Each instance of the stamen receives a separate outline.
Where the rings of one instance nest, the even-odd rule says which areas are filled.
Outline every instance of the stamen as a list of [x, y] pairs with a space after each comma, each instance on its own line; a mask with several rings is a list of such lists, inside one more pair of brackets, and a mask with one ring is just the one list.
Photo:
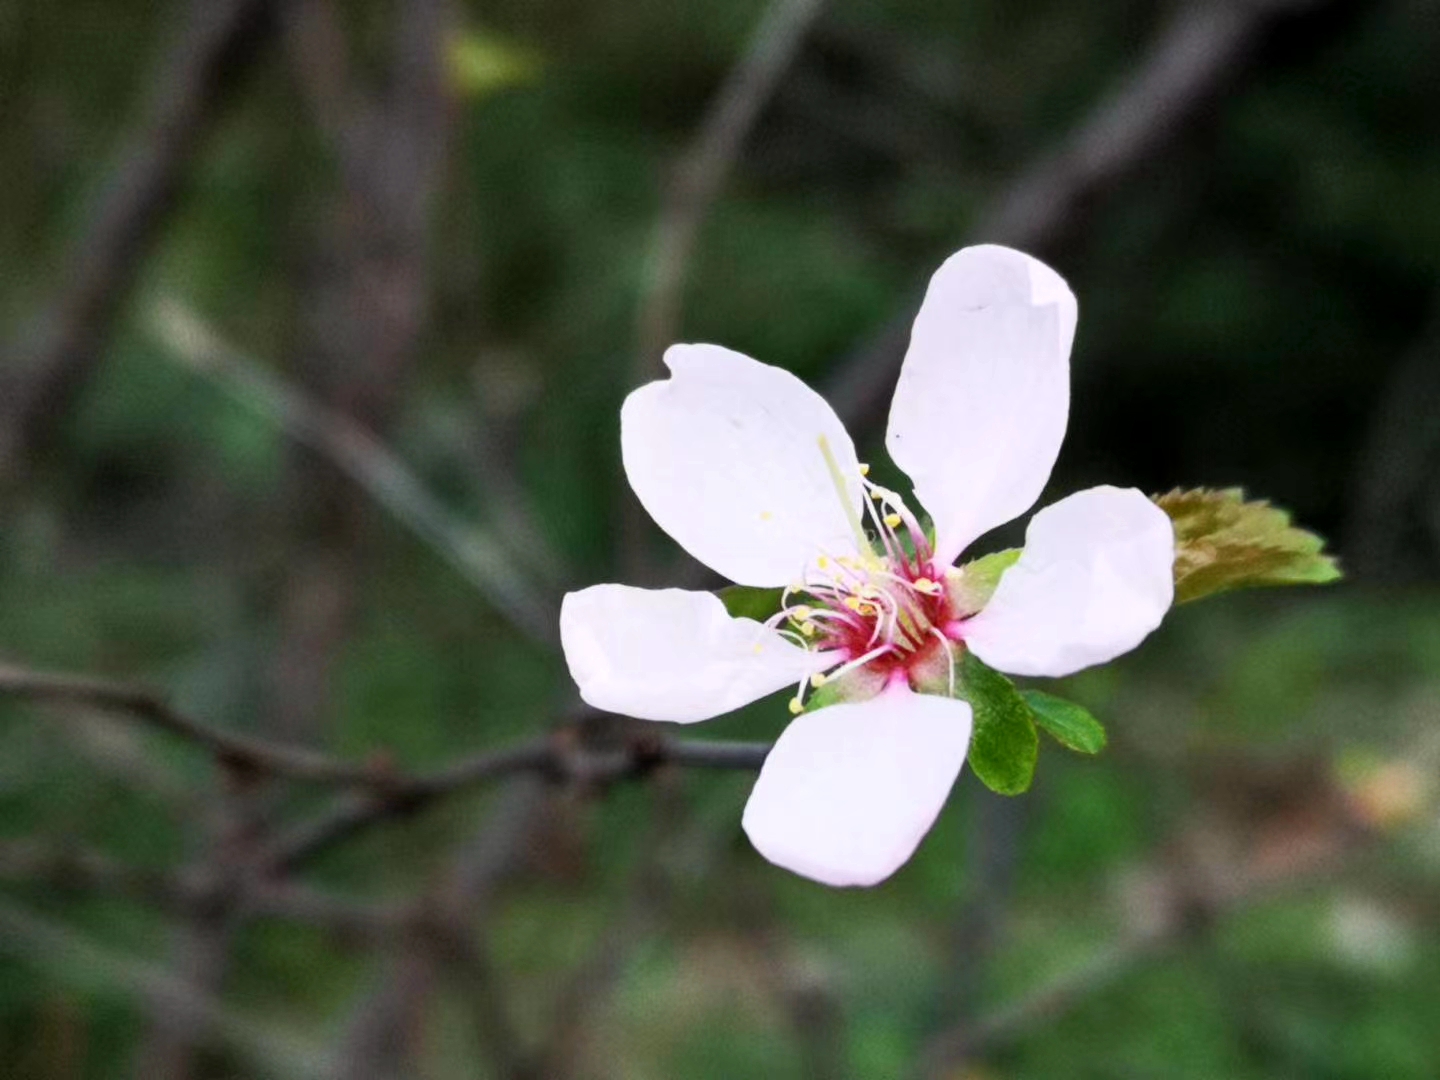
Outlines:
[[810, 683], [813, 688], [818, 688], [824, 685], [828, 680], [825, 672], [815, 672], [810, 677]]
[[902, 522], [900, 514], [890, 513], [883, 518], [885, 525], [892, 529], [898, 528]]
[[870, 465], [866, 463], [860, 463], [858, 467], [860, 475], [864, 477], [868, 476], [870, 469]]
[[870, 651], [857, 658], [852, 660], [829, 672], [827, 682], [836, 679], [851, 671], [868, 663], [894, 650], [892, 645], [886, 644]]
[[798, 696], [791, 699], [788, 704], [790, 714], [798, 716], [804, 709], [803, 701]]

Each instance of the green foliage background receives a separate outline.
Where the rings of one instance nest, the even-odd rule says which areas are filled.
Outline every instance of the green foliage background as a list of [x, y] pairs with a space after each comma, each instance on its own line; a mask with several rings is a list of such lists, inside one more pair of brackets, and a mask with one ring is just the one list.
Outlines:
[[[683, 807], [665, 850], [676, 892], [589, 1025], [578, 1075], [628, 1078], [817, 1077], [816, 1031], [850, 1077], [902, 1076], [930, 1035], [1083, 962], [1135, 917], [1136, 867], [1159, 866], [1215, 815], [1253, 821], [1278, 807], [1294, 777], [1363, 775], [1408, 760], [1431, 785], [1440, 726], [1440, 502], [1433, 409], [1394, 410], [1419, 350], [1431, 350], [1440, 250], [1440, 24], [1430, 3], [1331, 3], [1266, 40], [1251, 72], [1046, 253], [1081, 298], [1070, 431], [1050, 496], [1091, 484], [1244, 486], [1331, 538], [1351, 577], [1341, 587], [1225, 596], [1182, 609], [1136, 654], [1057, 688], [1105, 722], [1111, 745], [1091, 758], [1043, 742], [1033, 792], [1003, 809], [968, 776], [913, 863], [875, 891], [827, 891], [765, 865], [738, 832], [745, 776], [692, 775], [671, 792], [634, 788], [561, 806], [553, 832], [484, 929], [525, 1036], [543, 1033], [556, 985], [609, 938], [649, 828]], [[752, 1], [497, 0], [468, 6], [453, 145], [435, 215], [429, 324], [389, 442], [462, 516], [495, 523], [492, 441], [507, 446], [523, 503], [574, 585], [616, 578], [626, 500], [618, 455], [618, 405], [633, 383], [637, 293], [664, 177], [762, 12]], [[176, 295], [278, 371], [297, 372], [312, 263], [336, 184], [334, 161], [306, 117], [281, 49], [271, 47], [245, 79], [200, 152], [95, 373], [55, 444], [5, 496], [0, 524], [0, 657], [13, 663], [158, 683], [197, 716], [263, 733], [287, 567], [303, 552], [285, 518], [297, 452], [275, 428], [172, 359], [146, 326], [157, 298]], [[834, 0], [765, 114], [700, 236], [685, 299], [684, 336], [722, 342], [819, 382], [897, 312], [1008, 181], [1123, 79], [1164, 17], [1160, 4], [1075, 0]], [[1440, 1073], [1440, 817], [1424, 799], [1344, 873], [1226, 915], [993, 1052], [969, 1077], [1427, 1079]], [[572, 693], [559, 657], [520, 639], [446, 566], [381, 513], [366, 515], [356, 606], [315, 729], [285, 733], [359, 759], [379, 752], [419, 767], [546, 728]], [[19, 1], [0, 10], [0, 340], [16, 340], [65, 274], [65, 260], [180, 6], [127, 0]], [[194, 797], [212, 781], [205, 761], [158, 737], [0, 705], [0, 835], [84, 842], [142, 866], [173, 866], [193, 852]], [[123, 1076], [146, 1028], [146, 1002], [85, 961], [0, 948], [0, 1073], [24, 1079]], [[323, 1046], [340, 1034], [354, 999], [384, 971], [377, 959], [305, 930], [263, 923], [243, 932], [224, 998], [268, 1029]], [[321, 865], [315, 883], [379, 900], [409, 893], [486, 809], [481, 795], [364, 837]], [[6, 902], [44, 913], [122, 956], [165, 963], [167, 925], [142, 905], [19, 881], [4, 883]], [[484, 1067], [462, 1000], [440, 994], [427, 1014], [419, 1076], [473, 1076]], [[705, 726], [712, 737], [773, 738], [788, 716], [774, 700]], [[384, 33], [385, 4], [345, 6], [362, 50]], [[819, 986], [836, 1015], [825, 1027], [797, 1012], [795, 987]], [[254, 1066], [220, 1049], [203, 1061], [203, 1076], [246, 1076]], [[662, 566], [675, 549], [647, 538]]]

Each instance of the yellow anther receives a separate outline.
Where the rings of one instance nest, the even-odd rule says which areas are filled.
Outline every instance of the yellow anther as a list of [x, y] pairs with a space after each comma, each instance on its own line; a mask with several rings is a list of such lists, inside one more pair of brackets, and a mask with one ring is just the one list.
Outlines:
[[770, 521], [773, 517], [773, 512], [766, 510], [760, 512], [759, 517], [761, 521]]
[[914, 580], [913, 585], [916, 590], [923, 593], [932, 594], [938, 593], [941, 587], [939, 583], [924, 577]]
[[807, 605], [799, 605], [791, 609], [791, 618], [798, 622], [803, 622], [811, 617], [813, 613], [813, 609]]
[[895, 513], [891, 513], [886, 515], [883, 519], [886, 526], [893, 529], [899, 527], [902, 521], [900, 515]]
[[870, 492], [871, 499], [877, 501], [882, 501], [885, 497], [885, 492], [881, 489], [872, 489]]
[[817, 627], [815, 623], [806, 621], [800, 624], [799, 628], [801, 633], [806, 637], [813, 637], [817, 631]]
[[801, 698], [797, 696], [791, 699], [788, 706], [789, 710], [792, 715], [798, 715], [803, 711], [804, 707]]
[[853, 611], [859, 612], [862, 606], [860, 598], [852, 595], [845, 598], [844, 602], [845, 606], [849, 608]]
[[825, 673], [821, 672], [816, 672], [810, 676], [810, 683], [813, 688], [818, 688], [825, 684], [827, 680]]
[[822, 555], [817, 560], [817, 567], [822, 570], [828, 569], [830, 562], [828, 557]]
[[860, 463], [858, 467], [860, 475], [863, 477], [869, 475], [870, 469], [870, 465], [866, 463]]

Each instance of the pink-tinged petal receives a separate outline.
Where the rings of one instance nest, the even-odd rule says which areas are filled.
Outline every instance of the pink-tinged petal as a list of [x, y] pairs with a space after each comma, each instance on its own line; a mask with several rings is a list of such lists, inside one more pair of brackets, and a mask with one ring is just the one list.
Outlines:
[[564, 596], [559, 623], [566, 662], [584, 700], [595, 708], [649, 720], [691, 723], [729, 712], [838, 662], [839, 657], [803, 650], [754, 620], [733, 618], [714, 594], [676, 589], [650, 590], [604, 583]]
[[858, 511], [863, 498], [853, 444], [829, 404], [791, 373], [715, 345], [676, 345], [664, 355], [673, 377], [643, 386], [628, 397], [621, 411], [623, 461], [631, 486], [652, 518], [691, 555], [733, 581], [752, 586], [789, 585], [819, 553], [845, 554], [855, 547], [845, 510], [820, 447], [823, 437], [844, 476], [852, 509]]
[[947, 566], [979, 535], [1022, 514], [1036, 502], [1052, 470], [1068, 423], [1069, 357], [1077, 320], [1076, 300], [1062, 278], [1040, 261], [1012, 249], [985, 244], [964, 249], [949, 258], [933, 276], [914, 326], [890, 412], [887, 446], [893, 460], [913, 481], [917, 499], [935, 520], [937, 558]]
[[986, 608], [962, 626], [965, 642], [984, 662], [1001, 671], [1018, 675], [1061, 676], [1113, 659], [1138, 645], [1160, 622], [1173, 601], [1174, 534], [1170, 518], [1138, 490], [1101, 486], [1076, 493], [1039, 511], [1030, 522], [1021, 558], [1004, 574]]
[[769, 861], [816, 881], [835, 886], [868, 886], [886, 879], [909, 858], [940, 812], [965, 758], [973, 725], [970, 706], [962, 701], [892, 689], [866, 702], [834, 705], [799, 716], [782, 734], [766, 760], [743, 814], [743, 826], [756, 849]]

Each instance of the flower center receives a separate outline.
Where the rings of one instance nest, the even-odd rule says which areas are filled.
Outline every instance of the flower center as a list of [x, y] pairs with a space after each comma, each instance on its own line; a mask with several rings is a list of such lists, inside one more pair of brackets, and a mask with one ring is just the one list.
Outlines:
[[[824, 437], [819, 444], [856, 538], [856, 554], [820, 554], [783, 593], [781, 610], [769, 623], [802, 647], [839, 653], [842, 663], [827, 675], [812, 676], [808, 683], [814, 687], [861, 668], [879, 679], [882, 686], [900, 678], [914, 684], [917, 669], [944, 664], [953, 691], [954, 645], [941, 629], [955, 621], [942, 570], [933, 566], [934, 549], [919, 522], [898, 494], [867, 480], [868, 466], [860, 465], [859, 482], [865, 493], [865, 515], [872, 528], [866, 532], [850, 498], [845, 480]], [[791, 704], [792, 713], [803, 709], [804, 683]]]

